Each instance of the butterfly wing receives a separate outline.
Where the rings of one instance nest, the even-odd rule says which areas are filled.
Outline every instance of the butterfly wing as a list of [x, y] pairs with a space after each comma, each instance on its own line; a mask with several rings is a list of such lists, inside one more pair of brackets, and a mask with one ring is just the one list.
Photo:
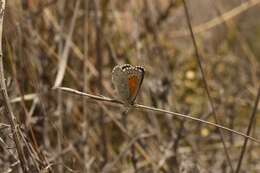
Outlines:
[[129, 95], [130, 93], [128, 100], [129, 103], [132, 104], [133, 104], [138, 94], [142, 84], [145, 72], [143, 68], [138, 66], [136, 67], [134, 67], [128, 71], [128, 81]]
[[112, 82], [118, 93], [122, 100], [123, 99], [125, 102], [129, 96], [130, 92], [129, 94], [127, 79], [127, 75], [123, 70], [122, 65], [119, 65], [115, 66], [112, 72]]

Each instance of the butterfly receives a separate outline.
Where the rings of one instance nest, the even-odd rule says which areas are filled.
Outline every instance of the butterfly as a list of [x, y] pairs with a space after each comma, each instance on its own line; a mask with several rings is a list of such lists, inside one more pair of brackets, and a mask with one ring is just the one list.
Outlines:
[[145, 72], [144, 68], [140, 66], [133, 66], [129, 64], [124, 64], [122, 65], [118, 65], [113, 68], [112, 75], [112, 82], [116, 89], [119, 95], [124, 102], [128, 104], [133, 105], [141, 87], [143, 80]]

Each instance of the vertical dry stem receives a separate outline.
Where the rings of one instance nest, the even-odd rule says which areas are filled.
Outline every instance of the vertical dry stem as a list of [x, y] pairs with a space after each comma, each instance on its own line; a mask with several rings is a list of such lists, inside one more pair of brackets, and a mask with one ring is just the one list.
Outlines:
[[27, 171], [26, 163], [24, 153], [22, 147], [22, 146], [18, 132], [18, 129], [19, 127], [16, 121], [16, 119], [13, 113], [6, 87], [4, 73], [3, 59], [2, 48], [2, 37], [3, 25], [3, 21], [5, 6], [5, 0], [1, 0], [0, 3], [0, 47], [0, 84], [2, 97], [4, 106], [4, 110], [5, 112], [4, 114], [6, 118], [11, 126], [12, 133], [16, 148], [20, 162], [23, 172], [26, 173]]

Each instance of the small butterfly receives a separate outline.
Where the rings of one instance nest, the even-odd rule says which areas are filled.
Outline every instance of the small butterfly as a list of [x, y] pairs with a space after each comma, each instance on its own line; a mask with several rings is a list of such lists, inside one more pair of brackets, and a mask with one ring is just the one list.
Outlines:
[[133, 105], [136, 98], [138, 94], [143, 81], [144, 76], [145, 72], [144, 68], [140, 66], [133, 66], [129, 64], [125, 64], [121, 65], [118, 65], [113, 68], [112, 75], [112, 82], [116, 89], [119, 95], [123, 100], [124, 102], [128, 104]]

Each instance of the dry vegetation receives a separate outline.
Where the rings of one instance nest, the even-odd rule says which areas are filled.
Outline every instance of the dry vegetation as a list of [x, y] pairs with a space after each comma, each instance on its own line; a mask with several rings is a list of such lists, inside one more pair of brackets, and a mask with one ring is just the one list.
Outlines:
[[[5, 107], [5, 99], [1, 99], [0, 136], [0, 172], [47, 172], [60, 173], [64, 172], [129, 173], [208, 173], [246, 172], [253, 173], [260, 172], [260, 144], [249, 140], [244, 154], [241, 154], [245, 137], [223, 131], [223, 137], [227, 150], [226, 155], [218, 128], [181, 118], [142, 109], [133, 109], [125, 115], [125, 106], [95, 100], [66, 93], [59, 90], [52, 90], [52, 86], [64, 86], [96, 95], [119, 98], [111, 83], [111, 71], [116, 64], [127, 63], [144, 66], [146, 70], [144, 82], [136, 102], [145, 105], [190, 115], [214, 123], [214, 111], [220, 125], [245, 133], [249, 126], [260, 83], [260, 0], [186, 0], [204, 74], [201, 73], [190, 33], [182, 0], [52, 0], [8, 0], [5, 11], [2, 42], [5, 79], [12, 111], [17, 120], [15, 121], [21, 153], [15, 141], [15, 131], [10, 124]], [[260, 115], [259, 108], [253, 121], [250, 136], [260, 139]], [[204, 76], [212, 102], [210, 103], [205, 87]], [[238, 168], [239, 158], [243, 158], [242, 165]], [[232, 168], [228, 162], [229, 155]]]

